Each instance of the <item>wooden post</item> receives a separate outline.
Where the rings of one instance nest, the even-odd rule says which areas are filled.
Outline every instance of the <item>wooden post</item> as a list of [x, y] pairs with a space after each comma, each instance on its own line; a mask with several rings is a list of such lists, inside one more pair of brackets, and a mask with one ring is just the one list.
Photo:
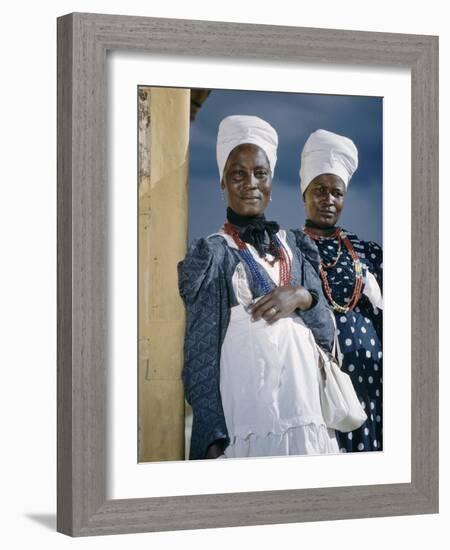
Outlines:
[[190, 89], [155, 88], [141, 87], [139, 91], [139, 407], [139, 461], [184, 460], [184, 397], [181, 376], [185, 322], [184, 307], [178, 292], [177, 262], [184, 258], [186, 252], [188, 208], [187, 197]]

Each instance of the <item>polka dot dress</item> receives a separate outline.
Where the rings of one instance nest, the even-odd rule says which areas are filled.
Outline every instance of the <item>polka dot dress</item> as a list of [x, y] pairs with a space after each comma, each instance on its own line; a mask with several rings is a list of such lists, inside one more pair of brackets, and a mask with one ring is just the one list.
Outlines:
[[[339, 343], [343, 356], [342, 370], [350, 376], [359, 399], [369, 419], [358, 429], [348, 433], [336, 432], [341, 452], [374, 451], [382, 450], [382, 311], [374, 308], [368, 298], [363, 294], [355, 308], [346, 314], [335, 312]], [[339, 260], [333, 268], [327, 270], [328, 279], [334, 300], [339, 304], [345, 305], [350, 300], [353, 290], [355, 279], [352, 260], [346, 248], [342, 245], [342, 252]], [[376, 243], [360, 241], [357, 236], [346, 232], [349, 239], [363, 264], [363, 271], [370, 270], [377, 280], [382, 289], [382, 250]], [[320, 237], [316, 242], [321, 257], [325, 264], [331, 263], [336, 259], [338, 252], [338, 239]]]

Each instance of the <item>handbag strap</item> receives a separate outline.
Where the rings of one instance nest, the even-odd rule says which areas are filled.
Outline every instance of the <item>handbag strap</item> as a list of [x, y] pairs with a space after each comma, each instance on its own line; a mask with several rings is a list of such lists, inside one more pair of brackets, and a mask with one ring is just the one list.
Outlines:
[[328, 360], [330, 355], [333, 358], [339, 367], [340, 369], [342, 365], [343, 354], [340, 347], [338, 338], [336, 320], [334, 315], [331, 310], [327, 309], [327, 310], [331, 316], [334, 328], [334, 335], [332, 348], [331, 353], [327, 354], [317, 343], [316, 345], [319, 352], [319, 368], [321, 368], [323, 361]]
[[342, 366], [343, 358], [343, 354], [340, 347], [338, 336], [338, 331], [336, 323], [336, 319], [334, 314], [333, 312], [329, 310], [333, 321], [333, 323], [335, 330], [332, 350], [331, 354], [335, 359], [340, 368]]

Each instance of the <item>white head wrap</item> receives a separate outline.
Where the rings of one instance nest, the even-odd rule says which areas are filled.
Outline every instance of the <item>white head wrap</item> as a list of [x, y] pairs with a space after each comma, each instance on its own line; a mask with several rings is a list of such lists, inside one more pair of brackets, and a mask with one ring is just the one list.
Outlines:
[[257, 145], [266, 153], [273, 176], [277, 158], [278, 135], [272, 126], [265, 121], [255, 116], [237, 115], [232, 115], [223, 119], [219, 125], [216, 150], [218, 167], [220, 175], [220, 179], [222, 179], [225, 165], [229, 155], [233, 149], [239, 145], [247, 143]]
[[321, 174], [333, 174], [339, 176], [343, 181], [346, 188], [353, 174], [356, 170], [358, 166], [358, 151], [352, 140], [343, 136], [321, 129], [319, 129], [311, 134], [304, 145], [301, 157], [300, 177], [301, 181], [301, 191], [303, 195], [308, 186], [314, 178]]

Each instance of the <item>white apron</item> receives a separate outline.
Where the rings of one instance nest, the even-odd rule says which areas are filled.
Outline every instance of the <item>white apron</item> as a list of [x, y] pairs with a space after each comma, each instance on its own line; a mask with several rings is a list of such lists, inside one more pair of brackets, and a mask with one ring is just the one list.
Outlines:
[[312, 332], [296, 314], [282, 319], [271, 325], [262, 320], [253, 323], [244, 306], [248, 304], [250, 293], [243, 266], [238, 266], [233, 281], [236, 296], [241, 303], [231, 309], [230, 321], [221, 350], [220, 375], [220, 391], [230, 442], [224, 453], [225, 458], [336, 453], [340, 452], [333, 431], [326, 428], [322, 415], [319, 394], [319, 374], [317, 352]]

